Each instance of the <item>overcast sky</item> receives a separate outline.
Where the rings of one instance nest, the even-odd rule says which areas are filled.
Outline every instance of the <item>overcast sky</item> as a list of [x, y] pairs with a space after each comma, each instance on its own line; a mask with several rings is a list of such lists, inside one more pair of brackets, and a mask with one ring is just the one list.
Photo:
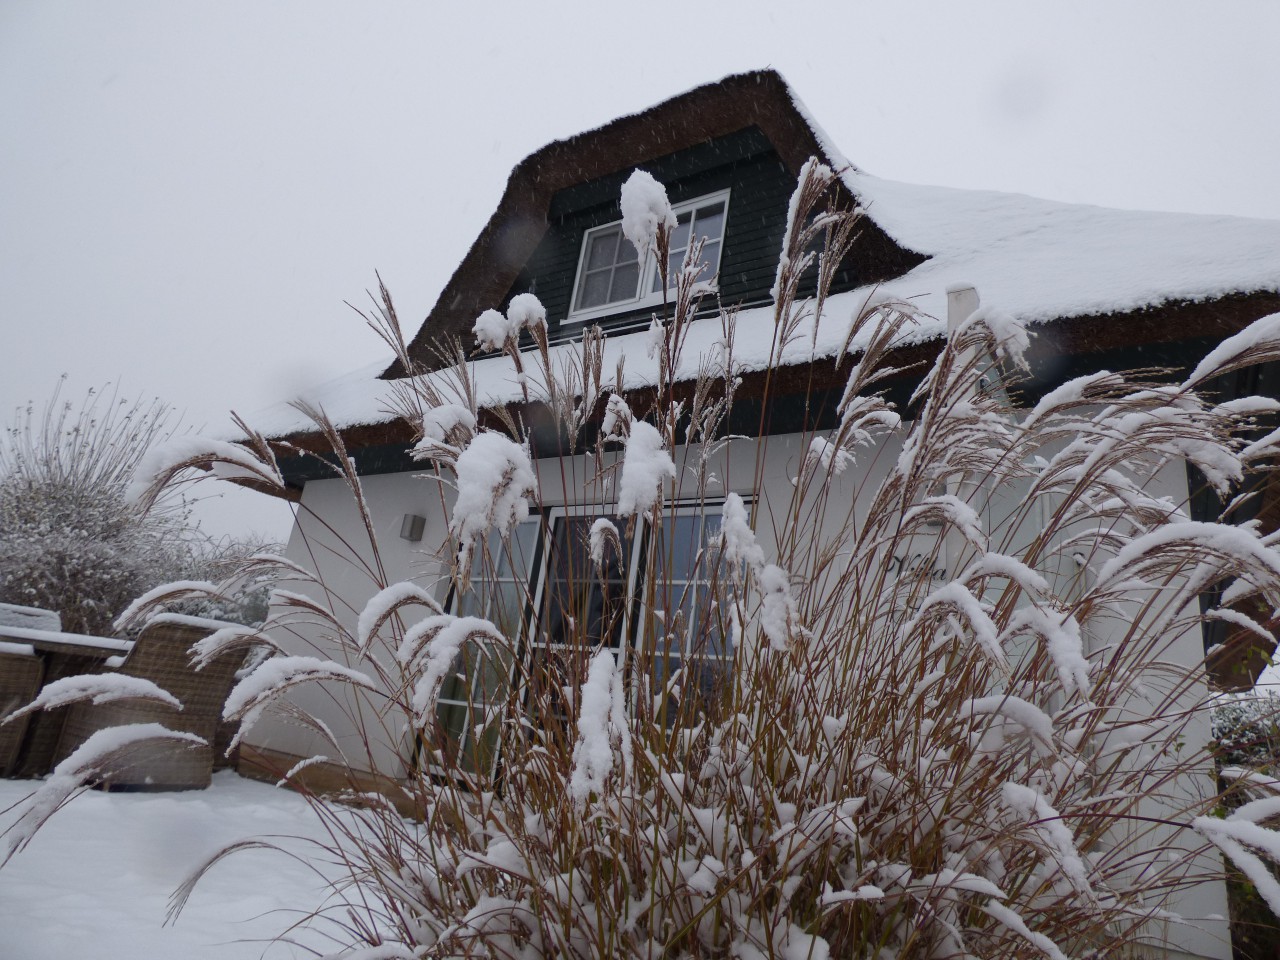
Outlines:
[[[379, 3], [0, 0], [0, 412], [49, 395], [59, 374], [69, 374], [72, 391], [118, 378], [127, 392], [155, 394], [186, 411], [188, 423], [226, 430], [228, 409], [248, 414], [380, 356], [379, 345], [344, 301], [361, 304], [380, 270], [407, 324], [416, 326], [492, 211], [513, 165], [538, 147], [732, 72], [771, 66], [782, 71], [849, 159], [872, 173], [899, 180], [1021, 192], [1078, 203], [1280, 218], [1280, 3], [1024, 3], [718, 3]], [[247, 494], [208, 509], [206, 523], [219, 533], [254, 527], [284, 536], [289, 514], [263, 498]]]

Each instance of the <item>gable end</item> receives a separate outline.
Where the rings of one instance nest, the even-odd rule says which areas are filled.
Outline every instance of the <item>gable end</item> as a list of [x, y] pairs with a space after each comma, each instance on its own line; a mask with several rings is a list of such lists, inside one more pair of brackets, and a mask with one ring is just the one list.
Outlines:
[[[764, 137], [793, 181], [809, 156], [835, 165], [800, 112], [785, 81], [773, 70], [738, 75], [689, 91], [641, 113], [622, 118], [598, 129], [547, 146], [522, 161], [512, 173], [502, 200], [409, 345], [410, 358], [424, 371], [443, 366], [435, 346], [457, 339], [467, 341], [475, 318], [485, 309], [498, 306], [534, 274], [526, 266], [555, 220], [565, 216], [552, 211], [553, 199], [570, 206], [598, 195], [614, 177], [623, 179], [633, 168], [676, 156], [700, 145], [714, 147], [716, 141], [755, 129]], [[867, 218], [850, 256], [863, 282], [874, 282], [902, 275], [927, 258], [898, 244]], [[397, 361], [382, 374], [383, 379], [395, 379], [406, 374]], [[777, 247], [761, 255], [776, 259]]]

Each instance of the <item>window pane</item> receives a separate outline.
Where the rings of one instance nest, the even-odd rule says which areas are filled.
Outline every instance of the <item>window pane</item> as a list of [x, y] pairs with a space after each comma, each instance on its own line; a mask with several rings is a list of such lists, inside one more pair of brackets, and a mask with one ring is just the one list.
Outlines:
[[693, 577], [695, 559], [702, 545], [701, 528], [702, 524], [701, 517], [696, 514], [688, 513], [664, 517], [662, 525], [662, 541], [658, 546], [659, 555], [654, 558], [665, 579], [685, 581]]
[[497, 576], [506, 578], [513, 575], [522, 580], [526, 577], [532, 563], [539, 524], [538, 520], [527, 520], [517, 525], [510, 539], [509, 549], [498, 540], [499, 546], [495, 547], [495, 567]]
[[[684, 250], [669, 253], [668, 262], [667, 282], [670, 287], [674, 287], [677, 279], [677, 272], [681, 268], [684, 256]], [[651, 292], [660, 293], [663, 289], [663, 279], [660, 271], [655, 270], [653, 279]]]
[[718, 513], [704, 515], [703, 520], [702, 540], [703, 550], [699, 566], [698, 578], [707, 579], [714, 576], [717, 572], [719, 553], [719, 544], [718, 540], [721, 530], [722, 516]]
[[667, 684], [680, 672], [676, 685], [680, 699], [667, 702], [663, 721], [667, 727], [673, 726], [679, 717], [686, 718], [681, 722], [692, 722], [727, 689], [732, 669], [731, 662], [700, 657], [683, 657], [675, 654], [655, 659], [653, 696], [662, 697], [666, 692]]
[[[509, 659], [504, 648], [474, 644], [468, 644], [456, 665], [456, 670], [446, 677], [437, 704], [437, 729], [442, 736], [441, 745], [446, 763], [455, 763], [462, 769], [473, 772], [487, 768], [492, 764], [499, 723], [498, 715], [488, 716], [484, 705], [500, 702], [506, 693], [509, 677]], [[476, 727], [487, 723], [488, 727], [482, 735], [480, 744], [476, 743]]]
[[618, 266], [614, 271], [612, 285], [608, 302], [615, 302], [634, 299], [637, 294], [637, 285], [639, 274], [639, 263], [633, 262]]
[[585, 265], [588, 270], [597, 269], [614, 264], [615, 255], [621, 233], [620, 229], [615, 229], [594, 234], [589, 239], [589, 247]]
[[689, 243], [691, 218], [688, 213], [681, 215], [678, 219], [677, 226], [671, 237], [670, 246], [671, 251], [682, 250], [687, 247]]
[[586, 308], [602, 305], [608, 301], [611, 271], [606, 270], [585, 275], [578, 302], [578, 308]]
[[718, 657], [732, 656], [731, 641], [723, 632], [721, 624], [721, 612], [708, 584], [700, 584], [696, 588], [690, 611], [690, 643], [689, 648], [694, 654]]
[[459, 754], [459, 747], [465, 735], [469, 710], [465, 704], [447, 703], [440, 701], [437, 711], [437, 715], [441, 731], [444, 735], [442, 745], [446, 758], [457, 758]]
[[463, 594], [456, 596], [452, 611], [455, 616], [464, 617], [474, 616], [482, 618], [485, 614], [485, 606], [479, 589], [479, 585], [473, 581], [472, 589]]
[[[618, 265], [634, 263], [638, 264], [640, 257], [635, 245], [628, 239], [619, 239], [614, 262]], [[619, 227], [619, 236], [621, 236], [621, 232]]]
[[490, 586], [491, 599], [488, 619], [495, 624], [501, 633], [511, 641], [519, 636], [525, 607], [526, 589], [525, 584], [511, 581], [498, 581]]
[[464, 665], [455, 662], [455, 669], [446, 675], [442, 684], [439, 696], [441, 700], [449, 700], [466, 702], [469, 698], [469, 682], [466, 676]]
[[708, 242], [704, 245], [702, 253], [703, 268], [696, 279], [701, 282], [709, 282], [713, 280], [718, 270], [721, 243], [712, 243]]
[[573, 576], [554, 580], [548, 584], [548, 600], [544, 642], [559, 644], [597, 644], [606, 639], [615, 646], [620, 642], [625, 610], [626, 583], [618, 581], [606, 581], [601, 584], [590, 570], [575, 570]]
[[553, 732], [568, 729], [576, 712], [571, 698], [586, 678], [588, 665], [581, 651], [573, 648], [549, 648], [542, 645], [531, 648], [528, 672], [528, 683], [523, 698], [529, 721], [536, 730]]
[[682, 583], [660, 585], [654, 596], [654, 607], [651, 612], [654, 655], [659, 658], [666, 654], [681, 654], [685, 650], [687, 633], [689, 628], [688, 592], [691, 588]]
[[724, 203], [721, 202], [698, 210], [695, 225], [697, 235], [712, 240], [721, 240], [724, 227]]
[[723, 660], [703, 657], [691, 657], [684, 660], [685, 673], [682, 684], [686, 700], [696, 695], [702, 704], [710, 704], [725, 688], [731, 674], [731, 663]]
[[663, 686], [678, 668], [683, 670], [680, 682], [681, 696], [677, 709], [669, 703], [662, 722], [669, 724], [696, 722], [696, 718], [707, 711], [720, 695], [732, 670], [731, 649], [715, 598], [725, 590], [725, 584], [711, 585], [717, 573], [716, 549], [710, 543], [719, 533], [721, 518], [718, 512], [699, 509], [665, 516], [654, 542], [653, 559], [660, 586], [654, 597], [652, 640], [654, 695], [660, 695]]
[[[496, 758], [499, 723], [495, 718], [477, 732], [475, 729], [469, 732], [464, 759], [470, 769], [491, 769]], [[483, 722], [483, 718], [478, 718], [476, 725]]]
[[674, 675], [683, 665], [683, 658], [677, 654], [666, 655], [660, 651], [654, 657], [654, 681], [653, 691], [654, 695], [661, 695], [664, 691], [666, 685]]
[[510, 676], [510, 650], [491, 644], [482, 651], [475, 666], [475, 699], [477, 703], [481, 702], [490, 704], [502, 699], [506, 694]]

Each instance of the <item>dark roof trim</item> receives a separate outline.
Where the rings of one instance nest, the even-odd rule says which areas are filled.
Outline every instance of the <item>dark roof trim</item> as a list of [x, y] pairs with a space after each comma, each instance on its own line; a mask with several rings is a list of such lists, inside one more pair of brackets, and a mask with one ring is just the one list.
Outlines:
[[[1172, 301], [1119, 314], [1093, 314], [1033, 325], [1034, 337], [1028, 355], [1033, 377], [1018, 387], [1022, 402], [1034, 402], [1041, 393], [1073, 377], [1102, 369], [1167, 368], [1185, 374], [1212, 346], [1264, 316], [1280, 312], [1280, 292], [1258, 291], [1203, 301]], [[854, 359], [846, 356], [838, 365], [831, 358], [743, 375], [736, 397], [744, 409], [740, 432], [754, 432], [760, 423], [759, 407], [751, 404], [762, 397], [766, 378], [770, 379], [771, 410], [764, 423], [767, 434], [824, 427], [822, 407], [839, 399]], [[415, 439], [405, 421], [395, 420], [384, 423], [343, 428], [342, 436], [362, 475], [421, 469], [407, 454]], [[298, 449], [325, 456], [325, 439], [317, 432], [288, 438], [293, 447], [277, 446], [281, 467], [290, 485], [338, 475], [316, 458], [299, 456]], [[899, 407], [942, 345], [941, 339], [897, 350], [885, 361], [903, 371], [890, 386]], [[507, 411], [536, 430], [548, 417], [539, 403], [513, 403]], [[652, 389], [642, 388], [626, 394], [634, 409], [644, 410], [652, 400]], [[807, 397], [812, 401], [807, 412], [782, 401]], [[500, 420], [491, 413], [482, 413], [481, 424], [500, 429]], [[539, 444], [541, 456], [553, 455], [555, 442], [545, 439]], [[810, 418], [803, 423], [793, 422], [795, 414]]]
[[[433, 346], [466, 338], [477, 316], [486, 308], [497, 307], [545, 232], [552, 198], [558, 191], [754, 126], [762, 132], [794, 175], [811, 156], [835, 166], [799, 109], [788, 85], [776, 71], [766, 70], [730, 76], [677, 96], [644, 111], [547, 146], [530, 155], [514, 169], [498, 207], [440, 295], [409, 346], [410, 357], [428, 371], [442, 366]], [[867, 282], [878, 282], [906, 272], [927, 258], [899, 246], [869, 219], [864, 219], [854, 252]], [[384, 380], [402, 377], [405, 373], [398, 360], [381, 375]]]

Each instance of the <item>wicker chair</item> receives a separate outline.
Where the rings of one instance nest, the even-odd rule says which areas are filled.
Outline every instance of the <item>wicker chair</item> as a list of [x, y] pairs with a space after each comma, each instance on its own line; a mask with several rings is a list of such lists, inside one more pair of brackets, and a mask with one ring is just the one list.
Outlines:
[[[32, 647], [19, 644], [0, 642], [0, 719], [27, 704], [38, 695], [44, 674], [43, 663]], [[25, 716], [0, 727], [0, 776], [10, 776], [16, 767], [29, 719]]]
[[[57, 759], [65, 758], [97, 730], [123, 724], [157, 722], [170, 729], [191, 732], [214, 744], [223, 708], [245, 656], [243, 649], [225, 654], [198, 672], [190, 664], [189, 648], [221, 624], [168, 615], [146, 625], [118, 671], [122, 674], [149, 679], [178, 698], [185, 705], [182, 711], [150, 702], [122, 701], [99, 705], [79, 704], [71, 708], [58, 746]], [[214, 758], [211, 746], [188, 747], [169, 743], [155, 745], [152, 751], [137, 755], [127, 768], [101, 781], [103, 789], [166, 790], [203, 789], [210, 784]]]

